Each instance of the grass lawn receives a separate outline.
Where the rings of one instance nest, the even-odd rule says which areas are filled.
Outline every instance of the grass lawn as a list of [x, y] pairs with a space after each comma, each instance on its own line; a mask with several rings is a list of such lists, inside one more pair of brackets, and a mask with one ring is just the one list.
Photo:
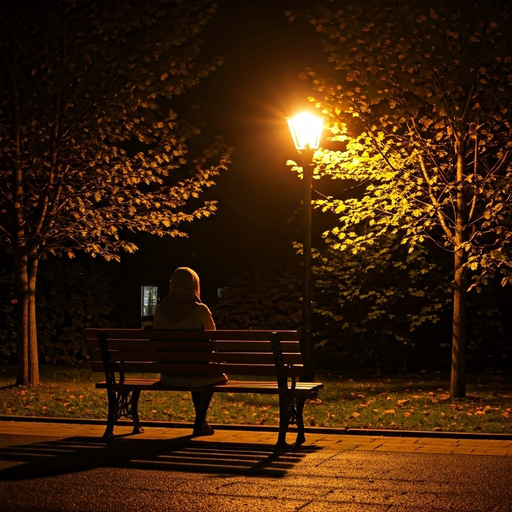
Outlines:
[[[316, 380], [324, 382], [325, 386], [317, 400], [306, 404], [304, 415], [306, 426], [407, 429], [434, 431], [512, 433], [512, 383], [502, 375], [468, 375], [467, 398], [450, 400], [448, 376], [437, 373], [425, 373], [377, 377], [370, 374], [337, 374], [317, 371]], [[41, 367], [41, 384], [38, 388], [14, 387], [16, 368], [10, 366], [0, 367], [0, 415], [15, 415], [106, 419], [107, 414], [106, 391], [93, 388], [102, 375], [92, 373], [88, 362], [74, 366], [46, 365]], [[214, 395], [208, 418], [213, 423], [229, 423], [259, 425], [277, 425], [279, 415], [276, 396], [223, 394]], [[189, 392], [154, 392], [141, 394], [139, 409], [142, 420], [167, 420], [176, 422], [193, 421], [193, 407]]]

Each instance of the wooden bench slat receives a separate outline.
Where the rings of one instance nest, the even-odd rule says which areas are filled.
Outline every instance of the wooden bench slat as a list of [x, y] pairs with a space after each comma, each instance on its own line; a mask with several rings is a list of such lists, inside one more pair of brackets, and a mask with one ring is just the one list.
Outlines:
[[[267, 395], [278, 395], [278, 388], [259, 388], [255, 387], [252, 389], [248, 387], [242, 382], [240, 386], [234, 386], [230, 389], [222, 390], [219, 388], [213, 388], [216, 393], [228, 392], [235, 394], [249, 393]], [[170, 391], [179, 392], [190, 392], [190, 388], [169, 388], [161, 389], [156, 386], [149, 386], [147, 387], [143, 386], [138, 388], [141, 391], [157, 391], [166, 392]], [[310, 399], [314, 399], [318, 396], [319, 390], [296, 390], [295, 395], [297, 398], [302, 397]], [[124, 385], [119, 385], [115, 387], [120, 391], [131, 391], [133, 387]], [[196, 389], [200, 391], [201, 387]], [[101, 389], [106, 389], [106, 385], [105, 388], [98, 388]]]
[[[114, 350], [124, 349], [131, 350], [158, 350], [185, 351], [210, 352], [214, 350], [214, 344], [210, 341], [178, 340], [152, 340], [148, 339], [142, 340], [135, 340], [113, 339], [107, 338], [109, 349]], [[99, 343], [97, 339], [87, 340], [87, 346], [89, 350], [95, 350], [100, 348]]]
[[109, 328], [105, 329], [93, 328], [84, 329], [84, 334], [87, 339], [96, 338], [98, 330], [102, 332], [110, 339], [148, 339], [148, 333], [151, 332], [151, 340], [164, 339], [168, 338], [170, 333], [177, 338], [185, 340], [197, 339], [229, 340], [256, 340], [268, 341], [273, 332], [278, 332], [282, 341], [295, 341], [299, 340], [297, 331], [277, 330], [198, 330], [176, 331], [169, 330], [125, 329], [121, 329]]
[[[262, 381], [234, 381], [224, 384], [216, 385], [205, 388], [196, 388], [201, 389], [215, 390], [215, 392], [234, 393], [276, 394], [278, 390], [277, 383], [273, 383]], [[166, 386], [157, 379], [127, 379], [125, 383], [116, 385], [115, 388], [119, 390], [127, 390], [138, 389], [142, 391], [181, 391], [186, 392], [190, 391], [190, 386]], [[320, 390], [322, 386], [317, 383], [306, 383], [296, 387], [295, 392], [298, 396], [305, 394], [311, 397]], [[100, 389], [104, 389], [108, 386], [105, 381], [96, 383], [96, 388]], [[287, 389], [291, 390], [290, 383]]]
[[[140, 385], [150, 385], [158, 383], [161, 383], [159, 378], [137, 377], [129, 377], [125, 379], [125, 384], [136, 387]], [[275, 381], [261, 380], [234, 380], [224, 384], [220, 384], [217, 386], [228, 387], [231, 385], [240, 383], [246, 385], [263, 386], [267, 386], [271, 387], [275, 385]], [[314, 382], [296, 382], [296, 388], [305, 388], [303, 389], [313, 388], [324, 385], [323, 384]], [[105, 385], [107, 381], [98, 381], [95, 386]]]
[[[263, 364], [259, 365], [247, 364], [232, 364], [232, 363], [212, 365], [204, 364], [187, 364], [183, 363], [177, 364], [170, 363], [138, 362], [117, 362], [112, 364], [112, 370], [116, 372], [135, 373], [147, 373], [152, 374], [157, 373], [174, 374], [178, 375], [183, 374], [199, 374], [212, 375], [225, 373], [228, 375], [248, 375], [271, 376], [275, 378], [275, 366], [272, 364]], [[288, 372], [288, 376], [301, 376], [304, 372], [302, 365], [293, 366]], [[94, 372], [104, 372], [103, 363], [99, 362], [93, 361], [91, 366]]]
[[[229, 363], [258, 364], [274, 364], [274, 355], [271, 353], [254, 353], [250, 352], [238, 353], [204, 353], [194, 352], [130, 351], [120, 350], [118, 351], [111, 351], [111, 356], [113, 360], [127, 362], [132, 361], [141, 362], [145, 361], [158, 362], [190, 362], [207, 363], [211, 361], [220, 363], [225, 362]], [[284, 364], [302, 364], [302, 358], [300, 354], [283, 354], [283, 360]], [[99, 350], [90, 354], [92, 360], [101, 360], [101, 353]]]
[[[211, 342], [207, 341], [177, 341], [163, 340], [159, 341], [151, 340], [127, 340], [107, 339], [111, 350], [125, 349], [134, 350], [159, 350], [201, 352], [215, 351], [220, 352], [267, 352], [272, 353], [271, 347], [269, 341], [215, 341]], [[300, 345], [298, 341], [281, 342], [283, 353], [295, 353], [300, 354]], [[89, 350], [99, 350], [99, 343], [97, 339], [92, 339], [87, 341], [87, 346]]]

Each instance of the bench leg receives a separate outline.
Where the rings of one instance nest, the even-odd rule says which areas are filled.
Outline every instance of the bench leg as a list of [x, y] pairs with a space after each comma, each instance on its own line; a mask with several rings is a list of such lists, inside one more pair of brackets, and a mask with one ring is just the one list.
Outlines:
[[274, 448], [274, 452], [281, 453], [286, 451], [291, 448], [286, 442], [286, 435], [290, 420], [289, 399], [287, 390], [283, 393], [282, 391], [279, 395], [279, 406], [280, 410], [279, 427], [278, 441]]
[[303, 416], [303, 412], [306, 399], [304, 398], [298, 398], [296, 401], [296, 423], [298, 431], [296, 441], [296, 445], [299, 446], [305, 442], [304, 421]]
[[119, 399], [118, 394], [114, 391], [108, 391], [108, 409], [107, 424], [106, 429], [103, 435], [103, 438], [108, 439], [114, 437], [113, 431], [118, 418], [119, 403]]
[[133, 430], [133, 434], [143, 433], [144, 431], [141, 425], [138, 413], [138, 402], [140, 395], [140, 390], [123, 391], [119, 392], [113, 390], [108, 393], [108, 413], [107, 426], [103, 438], [110, 438], [114, 437], [114, 428], [118, 421], [122, 417], [131, 418], [134, 426]]
[[138, 412], [138, 403], [140, 395], [140, 390], [134, 390], [132, 394], [131, 403], [131, 412], [132, 420], [134, 425], [132, 434], [137, 434], [145, 432], [141, 425]]

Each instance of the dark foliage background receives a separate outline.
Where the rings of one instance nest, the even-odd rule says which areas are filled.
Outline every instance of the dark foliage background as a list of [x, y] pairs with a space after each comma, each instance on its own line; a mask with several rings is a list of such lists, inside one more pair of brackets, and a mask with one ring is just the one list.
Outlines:
[[[86, 359], [86, 350], [82, 333], [84, 327], [102, 325], [116, 326], [115, 321], [110, 317], [112, 282], [93, 262], [87, 261], [83, 264], [60, 259], [42, 261], [40, 272], [40, 285], [37, 296], [38, 310], [37, 324], [40, 347], [40, 361], [48, 363], [73, 363]], [[0, 268], [0, 362], [15, 363], [17, 359], [16, 330], [17, 301], [14, 289], [14, 277], [7, 271], [13, 268], [5, 264]]]

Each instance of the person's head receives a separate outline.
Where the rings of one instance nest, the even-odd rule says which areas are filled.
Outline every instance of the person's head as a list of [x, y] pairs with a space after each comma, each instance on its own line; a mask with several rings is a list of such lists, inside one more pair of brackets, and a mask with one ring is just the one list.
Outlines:
[[170, 283], [170, 291], [178, 288], [183, 289], [195, 294], [200, 299], [200, 280], [198, 275], [195, 271], [188, 267], [178, 267], [174, 272], [171, 278]]

